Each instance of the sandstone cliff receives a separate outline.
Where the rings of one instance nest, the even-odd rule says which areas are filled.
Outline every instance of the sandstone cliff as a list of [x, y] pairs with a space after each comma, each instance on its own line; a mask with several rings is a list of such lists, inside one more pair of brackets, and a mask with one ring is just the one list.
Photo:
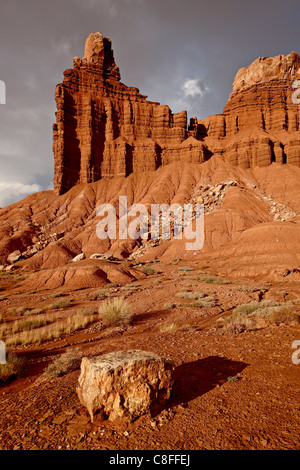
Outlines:
[[246, 168], [258, 166], [266, 166], [274, 162], [282, 164], [289, 163], [300, 167], [299, 107], [292, 98], [295, 91], [293, 83], [300, 78], [300, 56], [294, 52], [287, 56], [280, 55], [272, 58], [258, 58], [249, 67], [240, 69], [235, 78], [233, 85], [233, 90], [222, 114], [212, 116], [198, 122], [205, 142], [212, 153], [223, 155], [229, 162]]
[[173, 115], [168, 106], [148, 101], [137, 88], [124, 86], [121, 82], [119, 70], [115, 63], [110, 40], [103, 38], [102, 33], [91, 33], [86, 42], [84, 59], [74, 58], [74, 68], [64, 71], [64, 81], [56, 87], [55, 96], [57, 105], [56, 122], [53, 127], [53, 149], [55, 160], [54, 190], [59, 194], [68, 190], [77, 183], [88, 183], [96, 181], [103, 177], [126, 176], [131, 173], [155, 170], [161, 165], [182, 158], [188, 161], [203, 162], [205, 158], [205, 145], [193, 137], [194, 132], [187, 131], [187, 115], [185, 111]]
[[294, 52], [285, 57], [281, 55], [273, 58], [259, 58], [248, 67], [239, 70], [233, 84], [233, 90], [223, 113], [200, 120], [192, 118], [187, 126], [187, 111], [173, 114], [168, 106], [149, 101], [135, 88], [121, 84], [119, 70], [115, 63], [110, 39], [103, 38], [102, 33], [91, 33], [86, 42], [84, 58], [74, 57], [74, 68], [65, 70], [63, 83], [56, 86], [55, 97], [57, 105], [56, 122], [53, 127], [53, 148], [55, 163], [54, 188], [56, 193], [62, 194], [78, 183], [90, 183], [106, 177], [125, 176], [135, 172], [153, 171], [162, 165], [178, 160], [183, 162], [202, 163], [214, 154], [220, 155], [231, 163], [246, 168], [269, 165], [273, 162], [300, 166], [299, 109], [292, 99], [294, 81], [300, 78], [300, 56]]
[[[200, 120], [192, 118], [188, 126], [186, 112], [173, 114], [168, 107], [148, 101], [137, 89], [123, 85], [114, 59], [110, 41], [97, 32], [87, 39], [84, 59], [74, 58], [74, 69], [65, 71], [64, 82], [56, 87], [57, 122], [54, 126], [55, 190], [33, 194], [24, 200], [0, 210], [0, 264], [5, 269], [37, 270], [36, 285], [58, 286], [68, 280], [69, 285], [91, 285], [119, 281], [122, 276], [132, 279], [137, 273], [115, 273], [109, 267], [98, 269], [99, 260], [90, 257], [100, 253], [136, 261], [145, 258], [170, 260], [178, 257], [203, 259], [204, 265], [210, 258], [218, 272], [239, 277], [242, 273], [248, 276], [267, 275], [282, 278], [286, 272], [299, 272], [300, 148], [298, 106], [293, 99], [295, 81], [299, 80], [300, 57], [296, 53], [272, 58], [260, 58], [248, 67], [240, 70], [234, 80], [232, 93], [223, 113]], [[186, 253], [184, 240], [164, 240], [98, 239], [96, 230], [99, 219], [96, 210], [100, 204], [111, 203], [118, 210], [118, 195], [128, 195], [128, 206], [139, 202], [148, 208], [151, 203], [166, 204], [204, 203], [205, 209], [205, 242], [201, 252]], [[89, 272], [73, 270], [75, 263], [69, 264], [78, 254], [81, 260], [76, 263], [88, 263]], [[41, 277], [40, 269], [48, 270]]]

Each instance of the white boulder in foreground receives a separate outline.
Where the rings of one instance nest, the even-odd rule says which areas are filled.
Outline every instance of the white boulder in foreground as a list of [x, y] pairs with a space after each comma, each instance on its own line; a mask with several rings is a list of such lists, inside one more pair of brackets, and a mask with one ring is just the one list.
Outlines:
[[169, 398], [173, 383], [172, 376], [174, 364], [170, 359], [162, 358], [153, 353], [139, 350], [130, 350], [126, 351], [117, 351], [104, 355], [90, 358], [84, 357], [81, 363], [81, 371], [78, 381], [77, 393], [81, 403], [87, 408], [93, 422], [94, 413], [99, 412], [102, 419], [114, 420], [119, 418], [123, 418], [131, 421], [151, 410], [153, 406], [162, 406]]

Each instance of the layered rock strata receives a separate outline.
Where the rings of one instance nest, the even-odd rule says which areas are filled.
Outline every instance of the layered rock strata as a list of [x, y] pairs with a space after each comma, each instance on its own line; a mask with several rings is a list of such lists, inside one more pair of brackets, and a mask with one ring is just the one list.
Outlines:
[[136, 88], [126, 86], [120, 82], [120, 73], [115, 63], [110, 40], [105, 38], [99, 33], [91, 33], [86, 42], [84, 58], [74, 57], [74, 68], [65, 70], [63, 83], [56, 86], [55, 95], [57, 105], [56, 122], [53, 127], [53, 148], [55, 163], [54, 190], [60, 194], [68, 190], [77, 183], [88, 183], [96, 181], [103, 177], [126, 176], [133, 172], [153, 171], [163, 164], [182, 158], [188, 161], [203, 162], [205, 158], [205, 145], [193, 137], [193, 132], [187, 131], [187, 115], [185, 111], [173, 114], [168, 106], [149, 101]]
[[200, 120], [193, 116], [187, 126], [187, 111], [173, 114], [168, 106], [149, 101], [137, 88], [124, 85], [120, 80], [120, 72], [115, 62], [110, 40], [103, 37], [101, 33], [91, 33], [87, 40], [83, 59], [74, 57], [74, 68], [65, 70], [63, 83], [56, 86], [55, 95], [57, 105], [56, 122], [53, 127], [53, 149], [55, 162], [54, 177], [54, 189], [57, 194], [62, 194], [78, 183], [89, 183], [112, 176], [127, 176], [131, 173], [153, 171], [163, 165], [176, 161], [202, 163], [214, 154], [221, 155], [231, 163], [245, 168], [268, 165], [274, 162], [300, 166], [299, 108], [296, 89], [300, 75], [300, 56], [294, 52], [286, 56], [277, 56], [273, 58], [259, 58], [248, 67], [239, 70], [233, 84], [233, 90], [223, 113]]
[[249, 67], [240, 69], [235, 78], [231, 95], [222, 113], [198, 121], [200, 132], [206, 144], [213, 154], [221, 154], [232, 164], [246, 168], [270, 165], [273, 161], [282, 164], [287, 163], [300, 166], [300, 148], [298, 90], [300, 83], [296, 83], [300, 76], [300, 56], [293, 52], [286, 56], [281, 55], [271, 58], [267, 57], [259, 58], [252, 63]]

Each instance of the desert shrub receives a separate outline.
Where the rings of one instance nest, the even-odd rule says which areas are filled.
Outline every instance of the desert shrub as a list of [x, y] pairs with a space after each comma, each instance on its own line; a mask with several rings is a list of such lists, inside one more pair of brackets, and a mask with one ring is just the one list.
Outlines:
[[182, 292], [175, 293], [177, 297], [189, 299], [194, 300], [203, 299], [201, 298], [205, 297], [205, 294], [200, 292], [194, 292], [182, 291]]
[[254, 312], [259, 308], [259, 302], [256, 302], [254, 301], [247, 304], [242, 304], [235, 308], [232, 317], [234, 319], [236, 319], [241, 316], [245, 316], [249, 315]]
[[156, 272], [152, 267], [148, 266], [145, 266], [141, 268], [141, 270], [144, 274], [148, 275], [152, 275], [156, 274]]
[[7, 295], [0, 295], [0, 301], [5, 300], [7, 299]]
[[230, 282], [231, 281], [223, 280], [219, 279], [214, 277], [215, 276], [202, 276], [201, 278], [200, 276], [200, 281], [203, 282], [207, 283], [220, 284], [229, 284]]
[[254, 292], [258, 290], [259, 290], [259, 288], [245, 285], [242, 285], [237, 287], [237, 290], [244, 292]]
[[175, 294], [177, 297], [184, 298], [190, 300], [194, 300], [194, 302], [184, 305], [187, 306], [193, 307], [195, 308], [210, 307], [215, 305], [215, 299], [212, 297], [210, 297], [205, 294], [201, 292], [195, 292], [183, 291]]
[[29, 313], [33, 315], [37, 315], [42, 313], [43, 311], [43, 309], [41, 308], [35, 308], [37, 309], [33, 309], [27, 312], [24, 313]]
[[236, 376], [231, 376], [227, 378], [227, 381], [230, 382], [234, 382], [238, 381], [238, 377]]
[[23, 306], [19, 307], [12, 307], [7, 310], [8, 313], [12, 314], [23, 315], [30, 311], [29, 310], [27, 307]]
[[174, 323], [168, 323], [161, 325], [160, 325], [159, 329], [161, 333], [169, 333], [177, 331], [178, 328], [176, 324]]
[[282, 307], [271, 312], [269, 320], [270, 320], [270, 323], [277, 325], [283, 324], [287, 324], [292, 322], [296, 322], [299, 323], [300, 318], [299, 314], [296, 313], [293, 307]]
[[176, 302], [168, 302], [164, 304], [164, 309], [171, 309], [178, 308], [183, 306], [183, 304]]
[[53, 304], [52, 304], [51, 308], [54, 309], [60, 309], [69, 307], [71, 303], [71, 300], [69, 299], [64, 299], [59, 301], [58, 301]]
[[166, 265], [177, 265], [181, 259], [179, 258], [175, 258], [171, 260], [167, 262], [166, 261]]
[[107, 289], [100, 289], [90, 295], [89, 298], [89, 299], [94, 301], [99, 300], [104, 300], [114, 294]]
[[193, 271], [194, 269], [194, 268], [186, 266], [182, 266], [184, 267], [179, 267], [178, 270], [181, 271], [185, 271], [185, 272], [189, 271]]
[[79, 367], [80, 361], [79, 348], [74, 348], [76, 349], [71, 349], [62, 354], [50, 364], [48, 366], [45, 370], [46, 377], [50, 379], [61, 376]]
[[85, 315], [75, 314], [59, 321], [53, 324], [53, 327], [50, 328], [49, 337], [48, 339], [54, 339], [58, 337], [62, 334], [70, 334], [76, 331], [84, 328], [94, 321], [94, 315], [89, 316]]
[[76, 315], [70, 316], [64, 319], [54, 322], [50, 325], [36, 329], [22, 332], [14, 335], [10, 337], [6, 340], [6, 344], [10, 346], [13, 345], [17, 345], [40, 344], [45, 341], [52, 341], [59, 338], [64, 334], [70, 334], [80, 329], [84, 328], [94, 321], [94, 316], [85, 316], [77, 314]]
[[206, 297], [201, 300], [197, 300], [197, 301], [190, 303], [191, 307], [198, 308], [213, 307], [215, 304], [215, 299], [211, 297]]
[[52, 322], [50, 321], [52, 320], [45, 318], [35, 318], [31, 319], [27, 319], [16, 321], [13, 324], [12, 329], [12, 333], [16, 333], [22, 331], [30, 330], [44, 326]]
[[235, 332], [237, 333], [254, 328], [258, 320], [263, 320], [270, 324], [288, 323], [291, 321], [298, 321], [299, 316], [294, 311], [290, 302], [282, 303], [269, 300], [264, 300], [266, 301], [258, 302], [254, 301], [247, 304], [242, 304], [235, 308], [231, 316], [227, 318], [224, 325], [227, 331]]
[[17, 355], [9, 351], [7, 351], [6, 358], [6, 363], [4, 364], [0, 364], [0, 382], [6, 382], [16, 377], [20, 374], [23, 369], [25, 363], [24, 359]]
[[108, 299], [103, 302], [100, 306], [98, 312], [101, 317], [103, 321], [107, 326], [125, 324], [129, 322], [132, 317], [130, 304], [122, 297], [117, 297], [113, 299]]
[[92, 315], [97, 314], [97, 311], [90, 309], [79, 309], [78, 311], [77, 309], [77, 314], [80, 315]]
[[140, 286], [134, 285], [124, 285], [126, 286], [122, 286], [120, 290], [123, 291], [134, 291], [139, 290]]
[[177, 304], [174, 302], [168, 302], [164, 304], [164, 309], [171, 309], [176, 308]]
[[261, 302], [253, 301], [246, 304], [242, 304], [236, 307], [233, 312], [231, 316], [226, 320], [228, 321], [239, 322], [243, 323], [247, 317], [253, 320], [260, 318], [261, 319], [267, 319], [274, 310], [274, 309], [278, 308], [281, 304], [273, 301], [263, 301]]
[[61, 292], [55, 292], [57, 293], [53, 293], [49, 295], [49, 298], [58, 298], [63, 296], [65, 295]]
[[226, 331], [230, 333], [241, 333], [247, 330], [250, 330], [255, 327], [256, 323], [254, 320], [247, 318], [243, 318], [245, 319], [231, 320], [226, 321], [224, 326], [225, 330]]

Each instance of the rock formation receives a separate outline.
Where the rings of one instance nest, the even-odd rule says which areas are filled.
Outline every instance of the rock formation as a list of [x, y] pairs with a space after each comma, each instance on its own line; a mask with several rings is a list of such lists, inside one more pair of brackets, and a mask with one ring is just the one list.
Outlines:
[[132, 172], [136, 172], [156, 170], [160, 165], [181, 158], [187, 161], [203, 162], [205, 158], [205, 148], [203, 143], [192, 136], [196, 133], [187, 129], [187, 115], [185, 111], [173, 114], [168, 106], [146, 100], [146, 96], [141, 95], [137, 88], [124, 86], [121, 82], [119, 70], [115, 63], [110, 40], [103, 38], [102, 33], [91, 33], [86, 42], [84, 58], [74, 57], [74, 68], [64, 71], [64, 81], [56, 87], [55, 96], [57, 105], [56, 122], [53, 127], [53, 147], [55, 162], [54, 188], [57, 193], [63, 193], [78, 183], [88, 183], [96, 181], [103, 177], [110, 177], [118, 175], [126, 176]]
[[81, 402], [87, 409], [93, 422], [94, 414], [98, 412], [105, 418], [112, 420], [119, 418], [124, 418], [131, 421], [152, 410], [154, 406], [162, 406], [169, 398], [173, 383], [172, 372], [174, 365], [172, 361], [160, 357], [154, 353], [136, 350], [118, 351], [101, 356], [89, 358], [83, 357], [81, 365], [81, 372], [78, 382], [77, 392]]
[[259, 58], [246, 68], [242, 68], [237, 74], [233, 84], [233, 90], [223, 113], [198, 121], [196, 117], [192, 117], [187, 127], [187, 111], [173, 114], [168, 106], [149, 101], [136, 88], [126, 86], [120, 82], [120, 72], [115, 63], [110, 39], [103, 38], [102, 33], [91, 33], [86, 42], [84, 58], [74, 57], [74, 68], [65, 70], [63, 83], [56, 86], [55, 97], [57, 105], [56, 122], [53, 127], [53, 149], [55, 161], [54, 188], [56, 193], [62, 194], [78, 183], [90, 183], [106, 177], [127, 176], [133, 172], [153, 171], [162, 165], [178, 160], [186, 162], [202, 163], [215, 153], [221, 155], [231, 163], [245, 168], [268, 165], [274, 162], [300, 165], [299, 111], [292, 99], [294, 81], [300, 78], [300, 56], [294, 52], [285, 57], [281, 55], [273, 58]]
[[267, 57], [259, 58], [248, 67], [239, 70], [233, 84], [233, 90], [222, 114], [212, 116], [198, 122], [204, 141], [212, 153], [223, 155], [230, 163], [247, 168], [258, 166], [266, 166], [274, 162], [282, 164], [289, 163], [300, 167], [299, 107], [293, 98], [295, 84], [293, 83], [300, 78], [300, 56], [293, 52], [286, 56], [281, 55], [271, 58]]
[[[23, 269], [36, 272], [22, 283], [27, 290], [58, 287], [66, 290], [83, 285], [92, 287], [98, 284], [130, 282], [140, 277], [129, 263], [146, 259], [170, 260], [187, 256], [214, 260], [216, 271], [239, 277], [243, 271], [249, 276], [264, 275], [280, 277], [283, 272], [299, 269], [300, 151], [298, 104], [300, 58], [296, 53], [272, 58], [260, 58], [238, 72], [233, 84], [233, 89], [223, 113], [200, 120], [193, 117], [187, 127], [187, 113], [172, 114], [169, 108], [149, 101], [136, 89], [123, 85], [114, 59], [110, 41], [97, 32], [88, 37], [83, 60], [74, 58], [74, 69], [65, 71], [64, 82], [56, 87], [57, 122], [54, 126], [55, 190], [36, 193], [19, 202], [0, 210], [0, 271]], [[128, 196], [128, 207], [134, 204], [172, 204], [199, 203], [205, 206], [205, 244], [200, 252], [186, 253], [185, 240], [163, 240], [99, 239], [96, 230], [99, 219], [96, 208], [103, 204], [112, 204], [117, 209], [119, 195]], [[126, 269], [108, 261], [126, 258], [129, 264]]]

